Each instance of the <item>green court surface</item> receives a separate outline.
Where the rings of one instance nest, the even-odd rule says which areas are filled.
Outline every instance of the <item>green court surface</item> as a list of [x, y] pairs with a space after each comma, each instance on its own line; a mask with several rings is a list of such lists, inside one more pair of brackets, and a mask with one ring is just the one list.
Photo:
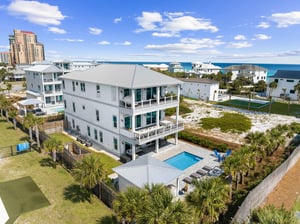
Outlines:
[[32, 179], [30, 176], [25, 177], [10, 181], [0, 183], [0, 196], [2, 200], [10, 219], [8, 221], [6, 224], [11, 224], [23, 213], [38, 209], [47, 206], [51, 204], [41, 191], [40, 189]]
[[263, 107], [269, 104], [269, 102], [261, 103], [259, 103], [251, 101], [249, 105], [249, 101], [236, 99], [232, 99], [232, 100], [225, 101], [224, 103], [226, 103], [228, 105], [235, 105], [247, 108], [249, 106], [250, 106], [250, 108], [254, 109], [258, 109]]

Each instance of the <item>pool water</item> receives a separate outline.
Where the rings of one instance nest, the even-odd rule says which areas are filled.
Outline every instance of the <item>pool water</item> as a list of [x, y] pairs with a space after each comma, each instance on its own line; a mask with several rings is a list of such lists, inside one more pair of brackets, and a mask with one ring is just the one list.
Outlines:
[[203, 158], [197, 156], [193, 154], [186, 152], [182, 152], [164, 161], [168, 164], [172, 166], [178, 168], [176, 169], [184, 170], [189, 167], [197, 163], [203, 159]]

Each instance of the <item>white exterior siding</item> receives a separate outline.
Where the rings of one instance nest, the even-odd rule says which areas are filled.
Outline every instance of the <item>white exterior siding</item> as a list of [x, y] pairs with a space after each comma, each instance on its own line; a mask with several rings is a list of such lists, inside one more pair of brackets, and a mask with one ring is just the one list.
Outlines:
[[188, 97], [196, 99], [207, 100], [212, 101], [216, 101], [218, 100], [218, 96], [219, 84], [213, 84], [201, 83], [185, 82], [182, 86], [182, 95]]
[[[283, 89], [287, 89], [286, 90], [285, 94], [288, 95], [292, 101], [297, 100], [297, 91], [294, 91], [294, 86], [297, 85], [298, 82], [300, 82], [300, 76], [299, 79], [295, 79], [279, 78], [269, 77], [269, 79], [268, 84], [274, 81], [277, 81], [277, 88], [271, 90], [268, 85], [267, 91], [268, 92], [266, 93], [272, 97], [277, 97], [279, 98], [281, 94], [284, 94], [284, 93]], [[270, 94], [271, 92], [271, 95]]]

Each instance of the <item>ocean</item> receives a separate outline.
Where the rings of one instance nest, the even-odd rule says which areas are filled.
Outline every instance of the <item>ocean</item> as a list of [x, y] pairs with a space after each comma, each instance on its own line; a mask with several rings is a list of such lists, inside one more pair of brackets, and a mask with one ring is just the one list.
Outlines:
[[[270, 64], [250, 63], [223, 63], [213, 62], [211, 63], [222, 68], [229, 67], [227, 66], [235, 65], [250, 64], [259, 66], [264, 68], [267, 69], [267, 76], [273, 76], [276, 72], [278, 70], [299, 70], [300, 72], [300, 64]], [[141, 65], [146, 64], [167, 64], [167, 65], [171, 62], [137, 62], [133, 61], [129, 62], [125, 61], [102, 61], [99, 63], [104, 63], [123, 64], [137, 64]], [[188, 71], [192, 69], [192, 65], [191, 62], [178, 62], [183, 66], [185, 71]]]

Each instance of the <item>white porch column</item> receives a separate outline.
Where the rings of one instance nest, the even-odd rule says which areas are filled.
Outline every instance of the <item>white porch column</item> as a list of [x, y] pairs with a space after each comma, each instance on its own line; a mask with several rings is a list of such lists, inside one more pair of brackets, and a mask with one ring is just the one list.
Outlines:
[[135, 115], [132, 115], [131, 120], [131, 128], [134, 133], [135, 130], [135, 125], [136, 127], [135, 120]]
[[135, 160], [136, 159], [136, 155], [135, 144], [133, 144], [132, 147], [132, 160]]
[[[177, 98], [178, 104], [176, 108], [176, 127], [178, 127], [179, 110], [180, 98], [180, 85], [177, 85]], [[175, 143], [177, 146], [178, 142], [178, 132], [176, 132], [175, 135]]]
[[131, 104], [132, 109], [136, 108], [135, 107], [135, 89], [132, 89], [131, 92], [132, 95]]
[[176, 197], [179, 193], [179, 189], [180, 191], [179, 187], [180, 189], [179, 182], [179, 178], [177, 178], [176, 183], [176, 195], [175, 193]]
[[158, 153], [159, 153], [159, 139], [156, 139], [155, 146], [155, 152]]
[[157, 104], [160, 104], [160, 87], [156, 87], [156, 96]]

